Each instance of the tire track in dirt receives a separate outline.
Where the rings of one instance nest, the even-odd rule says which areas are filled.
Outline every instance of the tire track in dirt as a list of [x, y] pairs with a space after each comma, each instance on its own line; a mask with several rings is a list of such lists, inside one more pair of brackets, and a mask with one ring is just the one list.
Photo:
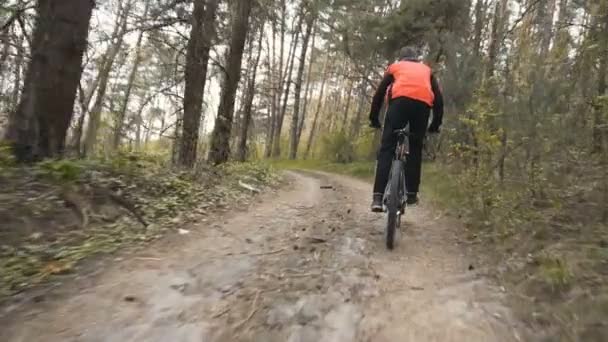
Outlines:
[[112, 266], [93, 279], [83, 280], [63, 287], [46, 303], [28, 305], [7, 315], [0, 323], [0, 341], [198, 341], [323, 342], [374, 341], [520, 341], [519, 327], [507, 307], [500, 291], [468, 269], [467, 259], [456, 237], [458, 226], [433, 216], [427, 208], [421, 207], [408, 211], [404, 222], [407, 227], [394, 253], [386, 251], [383, 242], [383, 217], [368, 213], [369, 184], [340, 176], [316, 173], [290, 173], [291, 187], [277, 193], [264, 195], [247, 211], [237, 212], [216, 224], [201, 223], [187, 227], [192, 233], [151, 247], [144, 256], [134, 257]]

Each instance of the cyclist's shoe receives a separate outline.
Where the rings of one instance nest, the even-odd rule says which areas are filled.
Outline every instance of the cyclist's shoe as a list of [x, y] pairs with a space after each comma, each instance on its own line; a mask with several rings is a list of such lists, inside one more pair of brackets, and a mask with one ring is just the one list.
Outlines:
[[417, 193], [407, 193], [407, 197], [406, 204], [409, 206], [413, 206], [419, 203], [417, 202], [419, 201]]
[[379, 213], [383, 212], [383, 195], [381, 194], [374, 194], [373, 197], [373, 199], [371, 207], [371, 211], [375, 213]]

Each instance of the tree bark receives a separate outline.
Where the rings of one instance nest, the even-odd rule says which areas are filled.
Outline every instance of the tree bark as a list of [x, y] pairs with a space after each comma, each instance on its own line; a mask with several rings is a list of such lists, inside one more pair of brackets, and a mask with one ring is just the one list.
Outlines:
[[[143, 40], [144, 30], [140, 30], [135, 47], [135, 54], [131, 71], [129, 75], [127, 86], [125, 91], [125, 95], [116, 119], [115, 128], [112, 144], [112, 149], [115, 150], [119, 147], [121, 138], [123, 133], [123, 126], [127, 114], [129, 102], [132, 91], [142, 58], [141, 53], [141, 47]], [[147, 18], [150, 2], [146, 1], [142, 18]]]
[[[597, 87], [597, 94], [599, 98], [606, 95], [607, 88], [608, 66], [608, 14], [604, 14], [600, 25], [603, 26], [599, 32], [598, 37], [601, 41], [599, 43], [601, 47], [599, 54], [599, 65]], [[594, 109], [592, 135], [593, 153], [601, 153], [604, 148], [604, 143], [606, 127], [603, 127], [606, 125], [604, 116], [607, 109], [600, 104], [596, 104]]]
[[315, 113], [309, 136], [305, 153], [305, 158], [309, 158], [315, 134], [316, 133], [318, 122], [322, 107], [323, 104], [325, 88], [328, 77], [328, 73], [330, 66], [331, 55], [326, 56], [326, 60], [322, 76], [323, 78], [320, 90], [317, 107]]
[[276, 26], [274, 22], [272, 24], [272, 47], [271, 52], [268, 57], [269, 59], [269, 67], [271, 91], [271, 102], [270, 114], [268, 119], [265, 150], [264, 155], [265, 158], [270, 158], [272, 154], [272, 150], [274, 138], [274, 133], [276, 125], [277, 109], [277, 96], [278, 92], [277, 81], [277, 74], [281, 74], [279, 70], [277, 73], [275, 59], [276, 61]]
[[9, 124], [8, 139], [14, 144], [17, 160], [26, 161], [61, 156], [64, 150], [67, 131], [72, 117], [77, 88], [82, 72], [82, 58], [87, 45], [90, 19], [95, 2], [90, 0], [65, 0], [59, 1], [39, 0], [36, 6], [37, 12], [36, 25], [33, 35], [31, 57], [25, 79], [23, 93], [14, 118]]
[[303, 130], [305, 125], [305, 121], [308, 113], [308, 107], [312, 90], [313, 92], [312, 81], [312, 68], [314, 64], [315, 60], [315, 51], [316, 29], [316, 25], [313, 29], [312, 38], [311, 52], [309, 65], [307, 73], [307, 77], [305, 93], [304, 102], [298, 126], [297, 137], [297, 146], [300, 143]]
[[477, 0], [475, 8], [475, 21], [473, 37], [473, 45], [474, 55], [479, 58], [481, 55], [481, 45], [483, 37], [483, 28], [485, 24], [485, 19], [484, 21], [485, 13], [485, 0]]
[[127, 29], [127, 15], [130, 11], [131, 5], [131, 0], [129, 0], [120, 12], [112, 39], [113, 43], [108, 49], [102, 61], [101, 69], [98, 76], [98, 81], [96, 98], [93, 107], [90, 112], [89, 119], [87, 126], [85, 141], [83, 149], [83, 156], [87, 157], [94, 151], [97, 140], [97, 136], [100, 123], [104, 100], [108, 85], [111, 70], [117, 56], [121, 49], [123, 43], [123, 39]]
[[81, 112], [76, 125], [73, 136], [71, 145], [73, 150], [77, 154], [78, 158], [82, 156], [82, 152], [81, 148], [82, 138], [87, 111], [87, 108], [85, 104], [86, 100], [84, 90], [79, 83], [78, 90], [78, 99], [80, 103]]
[[243, 112], [243, 116], [240, 128], [237, 147], [237, 160], [242, 162], [246, 160], [248, 151], [247, 144], [249, 130], [250, 124], [251, 126], [253, 101], [256, 93], [255, 89], [258, 65], [261, 57], [262, 47], [262, 42], [264, 35], [264, 23], [261, 23], [258, 41], [258, 50], [253, 63], [253, 69], [252, 69], [247, 88], [247, 95], [245, 100], [245, 104]]
[[252, 1], [248, 0], [237, 0], [232, 9], [233, 15], [230, 45], [228, 52], [226, 68], [218, 113], [215, 123], [215, 127], [212, 136], [209, 154], [209, 161], [215, 165], [224, 163], [228, 161], [230, 154], [230, 139], [234, 110], [236, 92], [240, 78], [243, 52], [246, 39], [249, 27], [249, 20], [252, 7]]
[[9, 33], [8, 35], [9, 30], [5, 30], [7, 31], [0, 32], [0, 44], [2, 44], [2, 49], [0, 55], [0, 85], [3, 85], [4, 81], [4, 75], [5, 65], [9, 55], [10, 51], [10, 42]]
[[19, 102], [19, 98], [21, 89], [22, 73], [22, 68], [24, 60], [24, 49], [22, 45], [24, 41], [23, 37], [21, 35], [17, 41], [17, 55], [15, 59], [15, 66], [14, 81], [12, 93], [10, 106], [10, 110], [12, 113], [16, 113]]
[[212, 40], [215, 35], [215, 19], [219, 1], [217, 0], [207, 0], [206, 7], [203, 0], [196, 0], [192, 21], [192, 25], [189, 42], [187, 48], [185, 82], [185, 89], [183, 102], [184, 112], [183, 132], [180, 142], [180, 150], [178, 164], [184, 167], [193, 167], [196, 162], [204, 92], [206, 81], [209, 56]]
[[366, 96], [365, 91], [366, 87], [364, 82], [360, 83], [357, 94], [358, 92], [359, 101], [357, 107], [356, 115], [352, 122], [351, 139], [355, 140], [359, 135], [361, 127], [362, 122], [362, 118], [365, 108], [366, 100], [365, 102]]
[[487, 64], [485, 78], [489, 79], [493, 77], [497, 59], [500, 49], [505, 23], [508, 22], [507, 13], [508, 0], [499, 0], [496, 4], [492, 25]]
[[300, 111], [300, 103], [304, 71], [306, 63], [306, 56], [308, 51], [308, 47], [314, 24], [315, 19], [312, 13], [310, 14], [306, 21], [307, 25], [306, 31], [303, 38], [303, 42], [301, 50], [300, 61], [296, 77], [295, 86], [295, 94], [293, 114], [291, 125], [290, 150], [289, 158], [292, 160], [296, 159], [298, 147], [298, 137], [297, 139]]
[[353, 87], [352, 81], [349, 81], [346, 88], [346, 97], [347, 97], [342, 120], [341, 133], [344, 133], [346, 130], [348, 120], [348, 116], [350, 111], [352, 96], [352, 85]]
[[[284, 80], [284, 84], [285, 90], [282, 99], [282, 103], [279, 114], [277, 118], [274, 137], [274, 143], [272, 157], [280, 157], [281, 151], [281, 137], [284, 120], [287, 109], [287, 104], [292, 83], [292, 77], [295, 60], [295, 56], [300, 35], [300, 31], [296, 31], [295, 37], [293, 38], [292, 47], [290, 51], [289, 61]], [[295, 27], [298, 28], [302, 26], [301, 24], [303, 20], [303, 16], [301, 14]]]

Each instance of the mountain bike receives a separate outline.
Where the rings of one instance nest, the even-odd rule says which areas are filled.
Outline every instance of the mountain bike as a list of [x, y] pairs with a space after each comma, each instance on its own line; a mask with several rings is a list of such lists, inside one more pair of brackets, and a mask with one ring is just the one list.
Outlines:
[[387, 224], [385, 233], [386, 243], [386, 247], [390, 250], [394, 249], [395, 241], [395, 234], [401, 223], [401, 219], [406, 207], [406, 200], [407, 192], [405, 180], [405, 169], [407, 156], [409, 153], [409, 138], [410, 134], [407, 129], [393, 131], [398, 137], [398, 142], [393, 160], [389, 177], [389, 181], [386, 188], [383, 201], [385, 205], [385, 210], [387, 213]]

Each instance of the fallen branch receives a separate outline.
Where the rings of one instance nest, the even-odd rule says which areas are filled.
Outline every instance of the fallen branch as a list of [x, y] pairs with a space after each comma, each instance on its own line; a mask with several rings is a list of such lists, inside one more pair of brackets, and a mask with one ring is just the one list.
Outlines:
[[262, 256], [269, 255], [278, 254], [286, 250], [285, 248], [282, 248], [280, 249], [268, 252], [252, 254], [247, 254], [250, 256]]
[[81, 222], [81, 228], [83, 229], [87, 227], [89, 222], [89, 218], [86, 212], [86, 208], [81, 205], [82, 199], [73, 193], [67, 190], [63, 190], [61, 193], [61, 197], [62, 197], [66, 206], [76, 213]]
[[148, 224], [143, 217], [138, 211], [133, 203], [130, 202], [126, 199], [118, 195], [107, 189], [103, 188], [96, 187], [97, 192], [108, 197], [112, 201], [124, 208], [132, 214], [143, 226], [147, 228]]
[[137, 257], [134, 259], [138, 260], [147, 261], [161, 261], [163, 260], [159, 258], [147, 257]]
[[278, 254], [286, 250], [286, 248], [282, 248], [280, 249], [268, 252], [264, 252], [260, 253], [250, 254], [246, 252], [236, 253], [238, 254], [233, 253], [229, 253], [222, 255], [225, 256], [245, 255], [250, 256], [262, 256], [269, 255]]
[[118, 195], [110, 192], [109, 196], [112, 200], [126, 209], [133, 214], [138, 221], [145, 227], [148, 227], [148, 224], [143, 217], [137, 210], [134, 205], [125, 199]]
[[254, 193], [259, 193], [260, 191], [260, 190], [252, 186], [241, 181], [238, 182], [238, 183], [240, 187], [241, 187]]
[[256, 293], [252, 306], [251, 310], [249, 314], [246, 319], [245, 319], [239, 323], [234, 327], [235, 330], [239, 329], [247, 323], [254, 316], [258, 309], [257, 304], [261, 291], [259, 289]]
[[222, 316], [230, 311], [230, 307], [228, 306], [221, 311], [217, 313], [212, 316], [213, 319], [216, 319]]

